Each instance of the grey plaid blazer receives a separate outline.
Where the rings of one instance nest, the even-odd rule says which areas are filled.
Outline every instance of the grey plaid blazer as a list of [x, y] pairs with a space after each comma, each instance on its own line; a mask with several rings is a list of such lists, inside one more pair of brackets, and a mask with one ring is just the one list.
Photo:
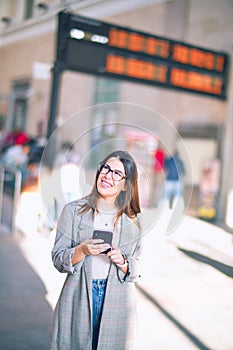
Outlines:
[[[53, 320], [51, 331], [51, 350], [92, 350], [92, 260], [91, 256], [87, 256], [80, 262], [73, 267], [71, 261], [76, 245], [79, 244], [92, 236], [93, 228], [93, 220], [91, 211], [83, 215], [78, 215], [80, 205], [84, 203], [84, 199], [66, 204], [59, 219], [55, 242], [52, 252], [52, 257], [54, 265], [59, 271], [68, 273], [60, 296], [54, 311]], [[126, 276], [115, 264], [111, 263], [110, 267], [100, 328], [98, 349], [103, 350], [118, 350], [135, 349], [136, 330], [136, 311], [135, 288], [134, 282], [140, 277], [139, 266], [139, 258], [142, 250], [141, 243], [141, 231], [139, 226], [125, 215], [122, 215], [120, 234], [114, 238], [114, 242], [127, 257], [129, 264], [129, 275]]]

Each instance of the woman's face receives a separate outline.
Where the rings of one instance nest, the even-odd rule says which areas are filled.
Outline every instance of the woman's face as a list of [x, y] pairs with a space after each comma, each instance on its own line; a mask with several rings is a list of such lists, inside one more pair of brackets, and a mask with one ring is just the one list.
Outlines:
[[[110, 158], [105, 164], [105, 165], [99, 175], [97, 182], [97, 189], [100, 196], [106, 200], [110, 202], [114, 202], [116, 198], [122, 190], [125, 190], [125, 170], [123, 165], [121, 161], [117, 158]], [[120, 180], [114, 180], [114, 177], [119, 178], [124, 177]]]

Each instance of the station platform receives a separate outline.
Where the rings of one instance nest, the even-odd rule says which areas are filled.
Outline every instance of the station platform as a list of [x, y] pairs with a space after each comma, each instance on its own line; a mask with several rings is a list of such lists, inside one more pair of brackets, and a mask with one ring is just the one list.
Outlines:
[[[142, 261], [142, 277], [136, 286], [138, 311], [138, 322], [139, 350], [190, 350], [199, 349], [222, 350], [233, 350], [233, 304], [232, 300], [233, 276], [233, 242], [231, 234], [218, 227], [186, 215], [174, 232], [167, 234], [164, 230], [164, 224], [168, 220], [165, 216], [144, 236], [144, 247]], [[53, 310], [60, 292], [65, 276], [57, 272], [52, 264], [50, 253], [54, 242], [55, 232], [35, 232], [29, 235], [18, 232], [14, 235], [0, 233], [0, 349], [7, 350], [49, 350], [49, 333]], [[155, 211], [147, 209], [147, 219], [153, 217]]]

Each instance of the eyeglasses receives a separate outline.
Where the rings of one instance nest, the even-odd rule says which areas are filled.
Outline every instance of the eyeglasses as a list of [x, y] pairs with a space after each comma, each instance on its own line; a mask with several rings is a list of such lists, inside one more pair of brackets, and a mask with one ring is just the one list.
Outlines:
[[103, 174], [108, 174], [110, 171], [112, 174], [112, 176], [113, 180], [118, 181], [120, 181], [127, 177], [119, 170], [112, 170], [110, 166], [107, 164], [103, 164], [105, 165], [100, 165], [100, 173]]

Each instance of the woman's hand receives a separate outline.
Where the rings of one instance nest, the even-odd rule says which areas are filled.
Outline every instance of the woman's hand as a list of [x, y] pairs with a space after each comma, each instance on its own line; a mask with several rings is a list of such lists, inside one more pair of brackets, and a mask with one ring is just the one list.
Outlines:
[[109, 248], [110, 248], [110, 245], [107, 243], [102, 243], [105, 241], [101, 239], [90, 239], [80, 244], [80, 246], [79, 246], [81, 250], [84, 255], [97, 255], [103, 252]]
[[118, 264], [124, 264], [125, 260], [120, 250], [117, 246], [113, 245], [111, 251], [107, 253], [107, 255], [113, 263]]
[[[126, 275], [128, 272], [128, 266], [127, 261], [125, 264], [125, 258], [120, 250], [117, 246], [113, 245], [113, 246], [111, 251], [107, 253], [107, 255], [113, 263], [115, 263]], [[120, 266], [121, 265], [123, 266]]]
[[81, 261], [83, 259], [88, 255], [97, 255], [106, 250], [111, 246], [107, 243], [103, 243], [104, 241], [100, 239], [89, 239], [76, 246], [76, 247], [72, 260], [72, 264], [74, 265]]

